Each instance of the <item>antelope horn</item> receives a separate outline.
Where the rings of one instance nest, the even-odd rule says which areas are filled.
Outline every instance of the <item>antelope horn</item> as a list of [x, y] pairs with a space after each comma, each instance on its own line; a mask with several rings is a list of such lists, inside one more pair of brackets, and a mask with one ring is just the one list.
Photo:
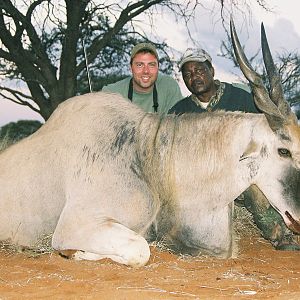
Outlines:
[[263, 83], [263, 82], [260, 76], [252, 67], [246, 57], [239, 41], [235, 28], [232, 18], [230, 21], [230, 27], [232, 43], [236, 58], [242, 72], [249, 82], [254, 96], [254, 100], [257, 106], [265, 115], [268, 121], [271, 128], [275, 130], [284, 122], [284, 118], [275, 104], [270, 98], [269, 94]]
[[265, 29], [263, 23], [261, 25], [261, 37], [262, 51], [264, 63], [267, 72], [270, 85], [270, 98], [278, 108], [278, 109], [283, 117], [288, 117], [293, 114], [291, 109], [287, 101], [285, 100], [280, 76], [276, 67], [274, 63], [268, 43], [266, 36]]

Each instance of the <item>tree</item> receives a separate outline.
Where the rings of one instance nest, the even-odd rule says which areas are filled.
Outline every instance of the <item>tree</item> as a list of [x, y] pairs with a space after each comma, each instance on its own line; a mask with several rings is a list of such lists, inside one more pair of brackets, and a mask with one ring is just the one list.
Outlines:
[[[124, 76], [123, 65], [116, 65], [115, 62], [124, 62], [128, 60], [130, 46], [137, 40], [148, 40], [145, 34], [138, 26], [142, 20], [153, 26], [153, 15], [157, 14], [172, 13], [177, 19], [183, 20], [186, 24], [193, 15], [196, 8], [203, 5], [201, 0], [192, 1], [188, 0], [174, 1], [170, 0], [143, 0], [135, 1], [83, 0], [0, 0], [0, 38], [2, 45], [0, 52], [0, 70], [2, 77], [9, 79], [5, 85], [0, 86], [0, 95], [16, 103], [28, 106], [47, 120], [56, 107], [63, 101], [82, 90], [87, 91], [87, 80], [83, 81], [87, 61], [93, 76], [107, 78], [107, 71], [112, 72], [116, 76]], [[234, 1], [215, 0], [221, 7], [220, 13], [222, 17], [225, 11], [225, 3], [228, 7], [240, 5]], [[18, 80], [24, 83], [29, 92], [12, 88], [11, 80]], [[160, 66], [166, 70], [170, 70], [168, 55], [164, 55]], [[163, 54], [166, 45], [157, 41], [157, 45]], [[243, 0], [240, 4], [249, 6], [250, 0]], [[259, 5], [264, 6], [265, 0], [256, 0]], [[81, 47], [84, 40], [84, 49]], [[128, 47], [123, 47], [125, 42]], [[83, 86], [77, 83], [83, 82]]]
[[7, 124], [0, 128], [0, 143], [4, 140], [10, 141], [8, 142], [10, 143], [14, 143], [32, 134], [33, 133], [42, 126], [42, 123], [36, 120], [21, 120], [17, 122], [11, 122]]
[[277, 66], [282, 79], [282, 82], [285, 96], [291, 105], [293, 105], [300, 102], [300, 57], [299, 53], [286, 51], [277, 57], [278, 62]]

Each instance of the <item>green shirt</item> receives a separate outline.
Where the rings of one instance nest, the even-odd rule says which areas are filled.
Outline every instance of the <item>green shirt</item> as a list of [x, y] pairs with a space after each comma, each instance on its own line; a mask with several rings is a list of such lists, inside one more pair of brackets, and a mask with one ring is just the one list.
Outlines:
[[[166, 75], [158, 74], [158, 77], [156, 81], [156, 86], [158, 98], [158, 107], [157, 112], [161, 114], [166, 114], [171, 107], [176, 103], [183, 98], [178, 84], [175, 79], [171, 77]], [[154, 112], [153, 105], [153, 90], [149, 93], [138, 93], [133, 90], [132, 102], [141, 107], [144, 111], [149, 112]], [[120, 94], [127, 99], [128, 95], [129, 84], [131, 77], [127, 77], [127, 78], [112, 84], [103, 87], [102, 91], [106, 91], [113, 92]]]

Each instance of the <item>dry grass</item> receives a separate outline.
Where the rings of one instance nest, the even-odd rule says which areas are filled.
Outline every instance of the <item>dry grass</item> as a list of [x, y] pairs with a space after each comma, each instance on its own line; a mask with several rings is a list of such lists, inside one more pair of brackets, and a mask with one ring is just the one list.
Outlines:
[[3, 241], [0, 241], [0, 251], [4, 251], [9, 254], [22, 253], [26, 254], [30, 257], [35, 257], [40, 255], [52, 253], [54, 250], [51, 245], [52, 234], [50, 235], [45, 235], [39, 238], [36, 244], [32, 247], [31, 248], [25, 247], [20, 246], [12, 244], [11, 242], [7, 240]]
[[234, 228], [235, 232], [238, 237], [249, 236], [255, 236], [260, 235], [260, 231], [256, 225], [255, 224], [253, 220], [252, 214], [244, 207], [236, 205], [235, 204], [234, 211]]
[[[33, 247], [29, 248], [14, 245], [9, 241], [0, 241], [0, 251], [5, 251], [9, 253], [24, 253], [31, 257], [46, 254], [51, 253], [55, 250], [51, 246], [52, 233], [51, 235], [45, 235], [39, 238], [37, 242]], [[235, 235], [237, 240], [244, 236], [256, 236], [260, 234], [259, 230], [254, 223], [252, 217], [251, 213], [247, 211], [247, 209], [243, 207], [235, 206], [234, 221], [234, 225]], [[159, 251], [167, 251], [173, 254], [173, 251], [168, 247], [163, 239], [151, 243], [150, 246]], [[188, 255], [180, 255], [179, 258], [180, 259], [188, 258]]]

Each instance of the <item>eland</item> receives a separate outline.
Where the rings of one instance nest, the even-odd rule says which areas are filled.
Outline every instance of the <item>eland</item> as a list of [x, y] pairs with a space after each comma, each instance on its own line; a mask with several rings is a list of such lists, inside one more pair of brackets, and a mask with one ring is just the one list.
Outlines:
[[263, 114], [223, 112], [161, 116], [157, 114], [147, 113], [117, 94], [98, 92], [75, 97], [64, 102], [55, 111], [50, 118], [36, 133], [1, 152], [0, 157], [0, 239], [31, 248], [42, 235], [53, 233], [52, 242], [53, 248], [76, 259], [98, 260], [106, 257], [120, 263], [136, 267], [146, 265], [150, 256], [149, 241], [163, 240], [165, 244], [176, 251], [193, 255], [206, 254], [227, 258], [232, 256], [232, 222], [233, 200], [254, 183], [264, 194], [270, 203], [281, 215], [288, 227], [295, 232], [300, 232], [300, 132], [295, 115], [284, 100], [280, 81], [262, 27], [262, 45], [265, 65], [270, 79], [271, 91], [269, 95], [259, 75], [252, 69], [241, 47], [234, 26], [231, 22], [232, 41], [237, 60], [252, 89], [256, 103]]

